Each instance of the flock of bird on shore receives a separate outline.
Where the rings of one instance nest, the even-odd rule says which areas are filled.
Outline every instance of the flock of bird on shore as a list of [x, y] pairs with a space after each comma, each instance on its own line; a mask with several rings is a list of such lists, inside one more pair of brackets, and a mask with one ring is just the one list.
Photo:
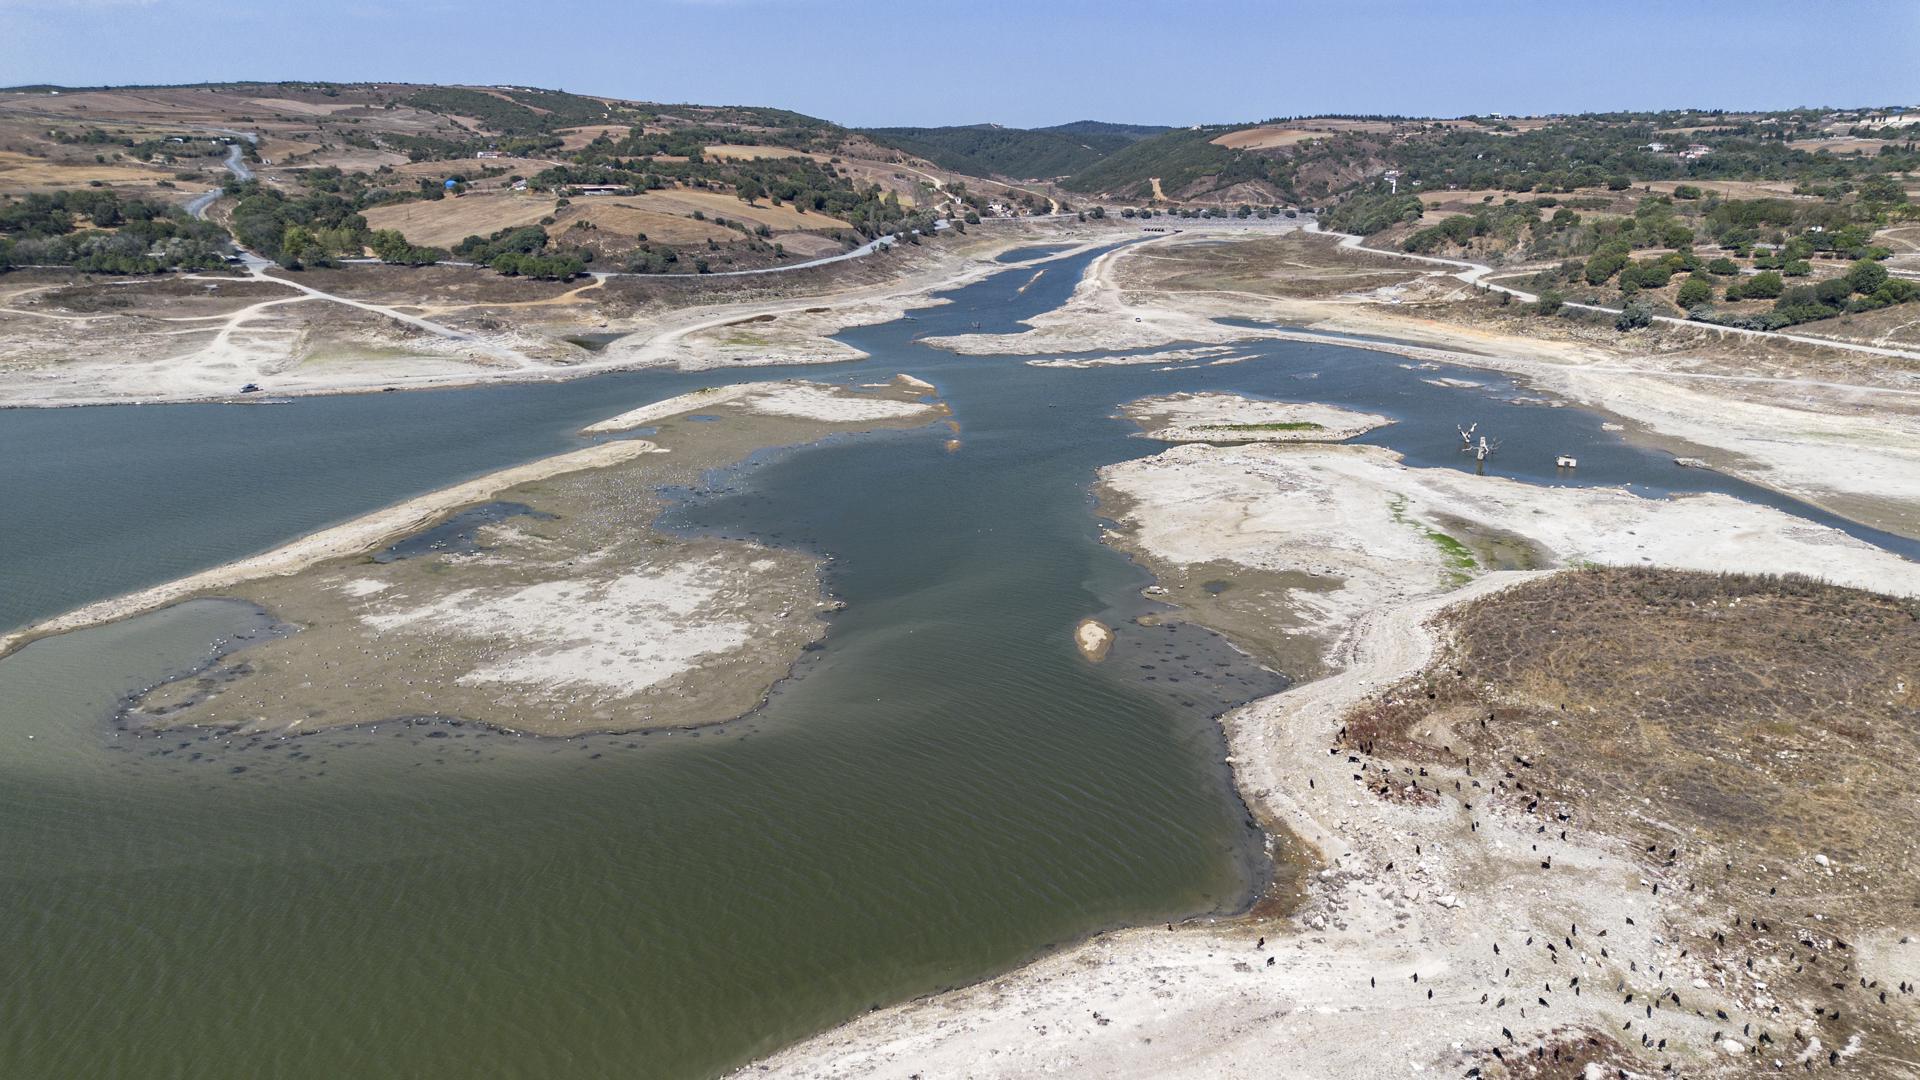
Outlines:
[[[1608, 929], [1590, 930], [1582, 944], [1579, 924], [1573, 923], [1560, 935], [1529, 933], [1521, 944], [1506, 942], [1509, 954], [1516, 948], [1538, 950], [1552, 966], [1566, 959], [1587, 963], [1586, 945], [1598, 950], [1598, 961], [1617, 969], [1624, 958], [1627, 970], [1617, 976], [1612, 992], [1623, 996], [1615, 1009], [1630, 1015], [1613, 1036], [1573, 1025], [1557, 1041], [1550, 1032], [1524, 1044], [1507, 1025], [1499, 1025], [1499, 1037], [1467, 1055], [1481, 1059], [1464, 1076], [1481, 1077], [1485, 1068], [1497, 1067], [1506, 1072], [1637, 1053], [1619, 1040], [1639, 1035], [1638, 1055], [1666, 1056], [1680, 1048], [1678, 1031], [1661, 1034], [1656, 1026], [1659, 1011], [1725, 1024], [1713, 1030], [1707, 1049], [1732, 1056], [1763, 1057], [1752, 1066], [1777, 1071], [1840, 1067], [1864, 1051], [1857, 1031], [1839, 1048], [1824, 1045], [1815, 1029], [1839, 1030], [1848, 1013], [1836, 1004], [1813, 1005], [1810, 1016], [1794, 1021], [1777, 1002], [1749, 1019], [1705, 1003], [1690, 1007], [1667, 981], [1667, 968], [1653, 957], [1620, 956], [1607, 942]], [[1551, 814], [1551, 822], [1537, 823], [1534, 834], [1567, 840], [1574, 815], [1563, 801], [1548, 807], [1552, 796], [1537, 782], [1530, 789], [1523, 775], [1540, 764], [1513, 753], [1511, 764], [1496, 768], [1491, 791], [1475, 776], [1472, 756], [1461, 756], [1462, 775], [1451, 779], [1432, 775], [1424, 765], [1395, 765], [1377, 757], [1375, 740], [1353, 734], [1343, 724], [1328, 754], [1346, 754], [1353, 780], [1374, 796], [1404, 803], [1431, 803], [1452, 795], [1470, 815], [1474, 808], [1472, 790], [1527, 815]], [[1833, 991], [1858, 990], [1863, 1001], [1856, 1008], [1898, 1007], [1900, 997], [1916, 994], [1916, 983], [1903, 980], [1890, 989], [1856, 971], [1851, 945], [1837, 936], [1823, 942], [1800, 930], [1783, 958], [1774, 957], [1774, 969], [1801, 975], [1825, 962], [1831, 971], [1825, 980]], [[1479, 1004], [1497, 1012], [1513, 1006], [1519, 1018], [1540, 1020], [1540, 1011], [1553, 1008], [1556, 993], [1578, 997], [1594, 988], [1591, 974], [1544, 981], [1537, 991], [1501, 984], [1480, 993]], [[1772, 944], [1770, 922], [1763, 917], [1735, 915], [1726, 929], [1711, 931], [1710, 948], [1721, 951], [1741, 948], [1764, 949]], [[1671, 847], [1662, 860], [1653, 844], [1644, 853], [1668, 871], [1680, 867], [1680, 848]], [[1768, 1049], [1781, 1045], [1776, 1031], [1795, 1041], [1792, 1057], [1765, 1059]], [[1608, 1066], [1623, 1080], [1638, 1075], [1645, 1058], [1635, 1057], [1626, 1064]], [[1658, 1064], [1661, 1074], [1676, 1075], [1682, 1067], [1671, 1059]], [[1642, 879], [1654, 897], [1661, 893], [1661, 881]], [[1540, 871], [1553, 870], [1551, 851], [1539, 860]], [[1747, 939], [1729, 945], [1728, 932], [1746, 931]], [[1484, 732], [1496, 718], [1491, 712], [1478, 722]], [[1757, 970], [1751, 954], [1742, 965], [1750, 975]], [[1507, 957], [1498, 941], [1491, 943], [1492, 955]], [[1409, 985], [1421, 989], [1419, 972], [1409, 975]], [[1414, 858], [1423, 856], [1422, 843], [1411, 844]], [[1512, 979], [1513, 966], [1506, 964], [1500, 979]], [[1478, 832], [1480, 823], [1469, 816], [1469, 831]], [[1368, 976], [1369, 989], [1378, 989], [1378, 976]], [[1430, 979], [1423, 1000], [1435, 999]], [[1686, 880], [1685, 892], [1696, 892], [1697, 882]], [[1680, 948], [1679, 959], [1689, 958], [1692, 948]], [[1731, 874], [1736, 866], [1727, 858], [1723, 869]], [[1632, 916], [1623, 916], [1625, 927], [1636, 926]], [[1390, 859], [1383, 868], [1390, 873], [1397, 863]], [[1651, 976], [1653, 990], [1642, 985]], [[1264, 936], [1255, 947], [1265, 949]]]

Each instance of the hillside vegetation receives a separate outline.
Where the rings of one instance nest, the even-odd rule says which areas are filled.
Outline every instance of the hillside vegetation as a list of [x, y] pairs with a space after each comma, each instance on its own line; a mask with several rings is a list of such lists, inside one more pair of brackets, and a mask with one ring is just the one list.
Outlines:
[[1212, 139], [1233, 129], [1222, 127], [1178, 130], [1134, 143], [1068, 179], [1063, 185], [1070, 190], [1086, 193], [1106, 193], [1136, 199], [1153, 198], [1153, 181], [1158, 180], [1166, 193], [1185, 192], [1203, 183], [1211, 191], [1245, 181], [1270, 181], [1279, 189], [1288, 182], [1277, 158], [1227, 149], [1213, 143]]
[[[761, 266], [841, 251], [887, 233], [915, 240], [963, 190], [941, 191], [917, 161], [825, 120], [775, 108], [644, 103], [529, 87], [290, 83], [0, 92], [0, 238], [10, 258], [134, 272], [219, 261], [220, 226], [186, 224], [169, 205], [225, 183], [213, 216], [240, 244], [292, 268], [368, 256], [421, 265], [459, 253], [507, 272], [562, 278], [590, 267], [667, 274]], [[101, 219], [67, 209], [104, 190], [137, 223], [100, 228]], [[221, 161], [236, 147], [259, 177], [244, 184], [229, 178]], [[399, 207], [435, 203], [432, 213], [402, 212]]]
[[921, 156], [945, 168], [976, 176], [1004, 176], [1018, 178], [1062, 177], [1086, 170], [1113, 153], [1167, 129], [1147, 126], [1083, 121], [1048, 128], [1020, 129], [988, 124], [953, 127], [903, 127], [863, 129], [862, 133], [880, 143]]
[[[1647, 182], [1770, 181], [1817, 196], [1875, 175], [1910, 172], [1920, 165], [1912, 128], [1885, 130], [1870, 152], [1855, 146], [1861, 111], [1797, 110], [1762, 114], [1679, 111], [1510, 120], [1490, 118], [1439, 121], [1388, 117], [1322, 117], [1174, 130], [1132, 143], [1061, 182], [1066, 190], [1107, 198], [1137, 200], [1160, 196], [1176, 202], [1256, 204], [1281, 200], [1321, 205], [1393, 188], [1382, 181], [1393, 172], [1401, 196], [1452, 189], [1566, 193], [1586, 188], [1621, 190]], [[1825, 148], [1825, 142], [1852, 149], [1838, 154]]]

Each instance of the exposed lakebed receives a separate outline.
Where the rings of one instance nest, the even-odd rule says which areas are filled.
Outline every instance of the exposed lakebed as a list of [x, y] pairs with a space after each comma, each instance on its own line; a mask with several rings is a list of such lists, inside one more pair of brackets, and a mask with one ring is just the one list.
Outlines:
[[[393, 722], [290, 739], [179, 732], [138, 738], [111, 722], [122, 698], [275, 628], [252, 607], [205, 600], [34, 643], [0, 664], [0, 844], [10, 855], [0, 947], [14, 962], [0, 993], [0, 1061], [10, 1075], [142, 1076], [220, 1070], [290, 1076], [354, 1073], [704, 1076], [874, 1005], [993, 974], [1047, 946], [1103, 927], [1239, 908], [1270, 870], [1226, 774], [1214, 713], [1284, 684], [1191, 623], [1144, 626], [1146, 574], [1102, 543], [1088, 490], [1097, 467], [1154, 451], [1116, 407], [1149, 394], [1208, 390], [1341, 405], [1399, 421], [1362, 439], [1398, 448], [1415, 464], [1465, 468], [1453, 424], [1477, 420], [1503, 440], [1491, 470], [1538, 482], [1632, 484], [1651, 495], [1706, 488], [1772, 497], [1620, 441], [1593, 415], [1529, 403], [1504, 379], [1460, 370], [1412, 370], [1379, 353], [1292, 342], [1254, 343], [1259, 360], [1218, 366], [1046, 369], [1011, 358], [958, 357], [916, 344], [917, 336], [1006, 330], [1065, 299], [1093, 252], [1022, 266], [959, 290], [909, 319], [842, 335], [873, 361], [803, 370], [807, 378], [864, 383], [902, 371], [934, 382], [962, 428], [957, 453], [944, 426], [852, 436], [759, 454], [684, 490], [662, 524], [690, 536], [742, 537], [827, 558], [826, 589], [846, 606], [761, 711], [717, 729], [535, 741], [447, 721]], [[166, 406], [0, 414], [0, 448], [14, 468], [0, 549], [0, 625], [12, 625], [239, 556], [424, 490], [573, 445], [590, 422], [730, 376], [643, 371], [551, 385], [300, 400], [276, 406]], [[1120, 632], [1103, 664], [1080, 657], [1070, 631], [1091, 616]], [[1578, 476], [1555, 475], [1553, 454], [1579, 454]], [[762, 367], [738, 380], [801, 374]]]

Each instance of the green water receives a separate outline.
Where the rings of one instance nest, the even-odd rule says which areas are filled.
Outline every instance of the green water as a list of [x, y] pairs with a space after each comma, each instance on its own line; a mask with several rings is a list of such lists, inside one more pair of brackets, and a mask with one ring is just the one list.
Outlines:
[[[979, 418], [959, 455], [944, 451], [945, 428], [835, 440], [730, 473], [675, 516], [676, 525], [807, 545], [831, 557], [830, 587], [850, 605], [762, 712], [709, 732], [547, 741], [404, 723], [284, 740], [188, 735], [137, 738], [111, 721], [120, 697], [205, 660], [226, 635], [259, 632], [266, 620], [241, 604], [208, 600], [34, 644], [0, 664], [0, 957], [0, 1076], [703, 1076], [722, 1071], [873, 1006], [977, 979], [1099, 928], [1238, 908], [1267, 870], [1255, 834], [1228, 785], [1214, 711], [1279, 685], [1200, 631], [1130, 631], [1106, 666], [1087, 665], [1070, 644], [1079, 617], [1139, 610], [1144, 575], [1100, 544], [1086, 490], [1094, 465], [1144, 449], [1090, 397], [1069, 425], [998, 366], [954, 369], [956, 409]], [[145, 574], [136, 540], [112, 536], [125, 566], [38, 549], [60, 602], [105, 576]], [[333, 408], [274, 407], [283, 428], [340, 416]], [[163, 528], [193, 532], [197, 523], [165, 516]], [[217, 549], [217, 518], [196, 526]]]
[[[799, 682], [750, 733], [538, 744], [459, 729], [435, 739], [407, 726], [222, 750], [217, 739], [114, 737], [95, 720], [116, 697], [191, 660], [181, 649], [246, 619], [234, 606], [206, 602], [36, 645], [16, 657], [0, 692], [9, 746], [0, 817], [8, 864], [0, 1058], [9, 1076], [702, 1075], [878, 1002], [987, 974], [1042, 944], [1100, 925], [1231, 904], [1244, 887], [1231, 814], [1198, 733], [1178, 734], [1148, 699], [1076, 674], [1071, 655], [1036, 667], [995, 702], [954, 664], [1003, 663], [1037, 642], [1011, 634], [1001, 655], [948, 655], [937, 627], [849, 627], [855, 647]], [[1043, 712], [1020, 707], [1027, 678], [1086, 695]], [[102, 684], [101, 657], [113, 657], [121, 678]]]
[[[709, 1076], [877, 1005], [981, 978], [1100, 928], [1237, 908], [1269, 869], [1225, 774], [1215, 712], [1280, 685], [1200, 630], [1132, 627], [1146, 576], [1100, 543], [1087, 489], [1098, 465], [1156, 451], [1112, 415], [1117, 404], [1148, 393], [1204, 388], [1331, 402], [1402, 419], [1368, 440], [1389, 442], [1417, 464], [1463, 468], [1452, 424], [1478, 416], [1503, 434], [1502, 464], [1549, 483], [1553, 452], [1579, 452], [1582, 483], [1721, 490], [1812, 512], [1622, 443], [1589, 414], [1525, 404], [1497, 378], [1474, 390], [1434, 386], [1380, 353], [1288, 342], [1261, 344], [1262, 363], [1200, 368], [1039, 369], [1012, 358], [958, 358], [916, 345], [915, 335], [1003, 329], [1067, 296], [1085, 256], [1010, 269], [904, 321], [844, 335], [875, 360], [804, 374], [860, 382], [906, 371], [935, 381], [963, 425], [961, 451], [945, 452], [946, 428], [830, 440], [717, 475], [668, 518], [669, 526], [801, 546], [828, 557], [828, 587], [849, 605], [760, 713], [707, 732], [544, 741], [404, 722], [288, 740], [134, 736], [112, 722], [120, 699], [266, 626], [243, 605], [207, 600], [37, 643], [0, 663], [0, 1077]], [[579, 425], [715, 378], [653, 372], [551, 385], [313, 400], [278, 406], [190, 406], [0, 414], [0, 458], [9, 464], [0, 536], [0, 626], [21, 622], [240, 555], [419, 491], [575, 444]], [[1122, 629], [1106, 664], [1087, 665], [1071, 647], [1072, 625], [1092, 614]]]

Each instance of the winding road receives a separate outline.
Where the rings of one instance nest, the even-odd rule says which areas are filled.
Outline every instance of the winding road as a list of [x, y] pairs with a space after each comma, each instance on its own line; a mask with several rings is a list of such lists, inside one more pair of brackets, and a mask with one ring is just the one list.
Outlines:
[[[229, 146], [229, 152], [223, 166], [243, 183], [253, 179], [255, 174], [245, 160], [243, 147], [237, 143]], [[190, 200], [185, 207], [189, 214], [196, 219], [206, 219], [208, 209], [223, 193], [224, 187], [217, 187]], [[248, 134], [235, 132], [222, 132], [254, 142], [257, 137]]]

